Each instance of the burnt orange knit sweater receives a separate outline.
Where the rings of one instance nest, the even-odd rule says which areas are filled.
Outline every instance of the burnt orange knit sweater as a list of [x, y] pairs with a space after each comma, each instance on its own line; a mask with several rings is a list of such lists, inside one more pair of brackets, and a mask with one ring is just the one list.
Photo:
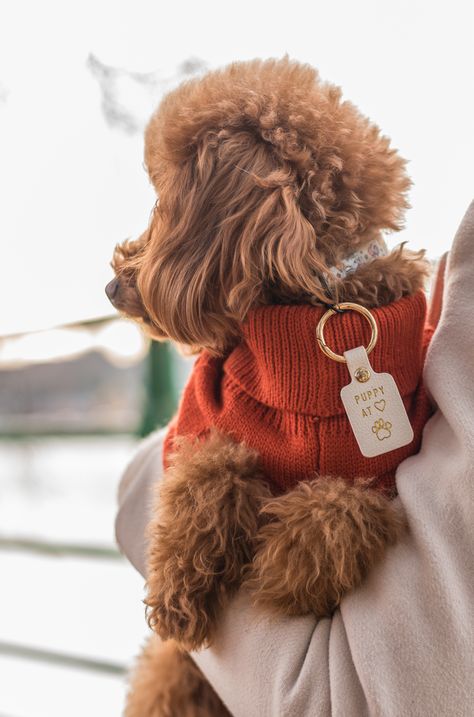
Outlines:
[[[288, 490], [299, 481], [313, 478], [315, 474], [353, 479], [359, 476], [374, 477], [374, 486], [390, 494], [394, 493], [394, 472], [401, 461], [419, 450], [423, 427], [433, 411], [421, 380], [423, 364], [432, 329], [426, 326], [426, 301], [424, 292], [420, 292], [373, 311], [379, 328], [379, 340], [369, 358], [375, 371], [392, 373], [400, 391], [414, 431], [414, 439], [411, 444], [374, 458], [365, 458], [360, 452], [340, 399], [340, 388], [351, 381], [346, 365], [329, 360], [318, 347], [315, 336], [316, 325], [326, 309], [309, 305], [272, 305], [252, 310], [242, 328], [243, 340], [224, 357], [214, 357], [205, 351], [198, 357], [165, 441], [164, 460], [166, 465], [176, 434], [203, 438], [212, 427], [258, 450], [261, 455], [264, 470], [278, 492]], [[325, 328], [325, 337], [329, 346], [338, 353], [369, 342], [369, 324], [356, 312], [346, 312], [332, 317]]]

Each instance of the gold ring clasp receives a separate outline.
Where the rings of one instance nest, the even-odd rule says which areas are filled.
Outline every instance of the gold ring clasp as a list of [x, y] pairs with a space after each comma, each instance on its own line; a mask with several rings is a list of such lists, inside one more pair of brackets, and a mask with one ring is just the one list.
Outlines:
[[352, 310], [357, 312], [364, 316], [370, 325], [372, 330], [372, 335], [369, 343], [366, 349], [367, 355], [371, 352], [375, 346], [378, 338], [378, 328], [374, 317], [368, 309], [358, 304], [350, 302], [335, 304], [335, 309], [332, 308], [325, 312], [318, 323], [316, 330], [316, 337], [320, 348], [327, 357], [341, 363], [346, 363], [345, 357], [332, 351], [328, 346], [324, 337], [324, 328], [329, 318], [338, 312], [334, 309], [345, 310]]

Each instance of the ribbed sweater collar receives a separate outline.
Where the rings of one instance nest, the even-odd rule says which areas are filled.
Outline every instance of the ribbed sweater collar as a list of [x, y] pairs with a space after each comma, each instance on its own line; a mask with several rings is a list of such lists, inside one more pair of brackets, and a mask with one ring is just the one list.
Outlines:
[[[339, 394], [341, 388], [350, 381], [347, 367], [326, 357], [318, 347], [315, 333], [317, 324], [326, 308], [306, 305], [279, 305], [260, 307], [251, 311], [243, 327], [243, 340], [229, 355], [224, 363], [224, 373], [229, 380], [239, 385], [242, 390], [259, 402], [279, 410], [322, 416], [333, 416], [344, 413]], [[375, 371], [391, 373], [394, 377], [402, 396], [407, 396], [415, 390], [421, 378], [425, 348], [423, 337], [426, 315], [426, 300], [424, 292], [420, 292], [372, 311], [379, 328], [378, 342], [369, 358]], [[325, 328], [325, 338], [328, 345], [337, 353], [369, 342], [370, 328], [364, 318], [356, 312], [351, 311], [331, 317]]]

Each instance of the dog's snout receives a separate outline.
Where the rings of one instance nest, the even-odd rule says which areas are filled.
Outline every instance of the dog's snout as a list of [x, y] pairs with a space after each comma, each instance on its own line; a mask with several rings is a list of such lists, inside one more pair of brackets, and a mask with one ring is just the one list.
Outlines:
[[113, 303], [115, 298], [116, 298], [119, 286], [119, 281], [116, 277], [107, 284], [105, 288], [105, 292], [109, 300]]

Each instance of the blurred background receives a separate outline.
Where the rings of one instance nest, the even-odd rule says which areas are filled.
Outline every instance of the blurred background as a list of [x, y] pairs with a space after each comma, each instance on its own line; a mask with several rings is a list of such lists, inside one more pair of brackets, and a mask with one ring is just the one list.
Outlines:
[[322, 77], [343, 86], [344, 94], [375, 120], [407, 159], [414, 183], [405, 231], [387, 240], [391, 246], [406, 238], [411, 248], [426, 247], [433, 262], [450, 247], [453, 234], [473, 192], [473, 20], [469, 0], [444, 3], [401, 0], [394, 2], [290, 2], [188, 3], [29, 0], [3, 0], [0, 11], [0, 576], [0, 717], [111, 716], [121, 714], [125, 687], [124, 674], [144, 637], [143, 580], [117, 551], [114, 541], [115, 494], [120, 476], [141, 437], [168, 420], [192, 363], [166, 344], [150, 344], [135, 325], [116, 316], [104, 296], [104, 286], [112, 276], [109, 263], [114, 245], [145, 230], [155, 198], [143, 167], [143, 127], [163, 93], [189, 76], [237, 59], [289, 55], [318, 67]]

